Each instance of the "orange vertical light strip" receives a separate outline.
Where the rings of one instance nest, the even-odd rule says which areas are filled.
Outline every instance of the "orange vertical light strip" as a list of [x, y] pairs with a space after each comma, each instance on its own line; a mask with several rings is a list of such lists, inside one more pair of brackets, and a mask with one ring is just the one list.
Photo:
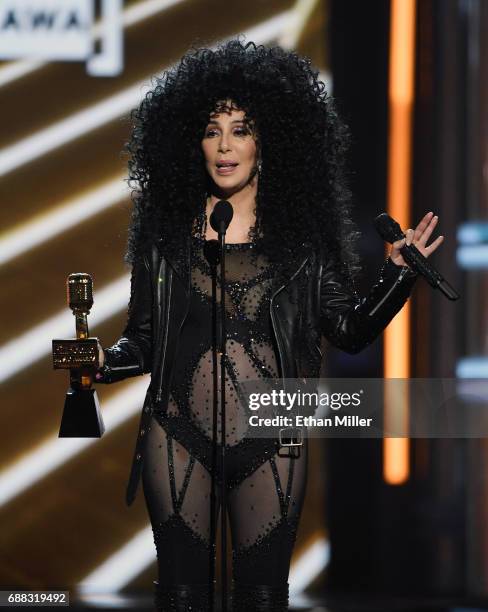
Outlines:
[[[410, 227], [411, 139], [412, 114], [414, 95], [415, 27], [415, 0], [391, 0], [389, 86], [389, 126], [387, 208], [389, 214], [398, 221], [403, 229]], [[410, 374], [410, 310], [408, 302], [386, 329], [384, 335], [384, 378], [408, 378]], [[409, 458], [410, 442], [408, 438], [383, 438], [383, 477], [388, 484], [397, 485], [406, 482], [409, 476]], [[389, 423], [394, 427], [392, 419], [398, 424], [397, 418], [408, 423], [408, 397], [404, 396], [404, 405], [395, 405], [396, 415], [388, 415], [388, 401], [389, 393], [385, 392], [384, 424], [387, 431]]]

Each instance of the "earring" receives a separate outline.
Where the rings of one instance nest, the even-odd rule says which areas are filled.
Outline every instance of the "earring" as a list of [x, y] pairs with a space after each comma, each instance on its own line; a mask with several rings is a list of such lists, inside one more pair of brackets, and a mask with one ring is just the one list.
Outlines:
[[257, 164], [257, 170], [259, 175], [261, 174], [262, 170], [262, 162], [260, 159]]

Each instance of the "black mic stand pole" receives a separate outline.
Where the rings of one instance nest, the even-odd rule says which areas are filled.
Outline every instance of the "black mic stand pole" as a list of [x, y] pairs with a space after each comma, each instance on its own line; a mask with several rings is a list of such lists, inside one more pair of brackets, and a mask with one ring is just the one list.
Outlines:
[[207, 251], [205, 255], [211, 269], [212, 289], [212, 361], [213, 383], [213, 409], [212, 432], [212, 445], [210, 507], [210, 547], [209, 570], [209, 609], [214, 612], [215, 590], [215, 575], [217, 522], [216, 483], [215, 483], [218, 460], [217, 428], [218, 410], [218, 383], [217, 360], [217, 311], [216, 294], [217, 290], [216, 283], [217, 266], [219, 257], [219, 245], [216, 240], [206, 241], [205, 247]]
[[[220, 353], [221, 379], [221, 402], [222, 406], [221, 419], [222, 442], [220, 460], [220, 470], [222, 475], [221, 486], [221, 540], [222, 612], [227, 612], [227, 541], [225, 474], [225, 374], [226, 348], [225, 303], [225, 232], [218, 231], [219, 241], [209, 240], [205, 247], [206, 251], [205, 256], [210, 265], [212, 281], [212, 354], [213, 376], [213, 412], [212, 435], [212, 464], [210, 506], [210, 543], [209, 588], [210, 610], [214, 611], [214, 599], [216, 536], [217, 531], [216, 524], [217, 510], [215, 477], [217, 472], [216, 468], [219, 460], [218, 451], [218, 382], [217, 353]], [[217, 335], [217, 304], [216, 295], [217, 291], [216, 280], [217, 274], [216, 267], [220, 260], [221, 264], [220, 280], [221, 284], [221, 311], [219, 331]], [[219, 351], [217, 346], [218, 338], [220, 339]]]
[[[226, 424], [225, 378], [225, 370], [227, 357], [226, 350], [226, 335], [225, 286], [225, 234], [233, 216], [233, 208], [229, 202], [222, 200], [217, 202], [210, 217], [210, 224], [217, 233], [219, 241], [210, 241], [217, 247], [208, 251], [215, 267], [211, 272], [215, 272], [217, 261], [220, 260], [220, 282], [221, 286], [220, 307], [220, 322], [219, 326], [220, 336], [221, 410], [221, 454], [220, 458], [221, 488], [221, 587], [222, 603], [221, 612], [227, 612], [227, 522], [226, 499], [225, 456]], [[212, 274], [212, 301], [213, 307], [212, 314], [213, 354], [213, 387], [214, 391], [213, 414], [213, 460], [217, 465], [218, 380], [217, 376], [216, 323], [217, 314], [216, 301], [216, 273]], [[215, 482], [212, 476], [211, 495], [211, 537], [215, 542], [216, 526], [216, 515]], [[213, 566], [210, 572], [210, 579], [213, 580], [214, 571]], [[214, 559], [215, 545], [211, 555]]]
[[219, 233], [220, 251], [220, 281], [221, 285], [220, 306], [221, 317], [220, 318], [220, 339], [221, 343], [220, 354], [221, 388], [221, 495], [221, 569], [222, 601], [222, 612], [227, 612], [227, 528], [226, 495], [225, 460], [226, 413], [225, 408], [225, 375], [226, 353], [226, 327], [225, 322], [226, 318], [225, 305], [225, 234], [226, 230], [225, 225], [222, 221]]

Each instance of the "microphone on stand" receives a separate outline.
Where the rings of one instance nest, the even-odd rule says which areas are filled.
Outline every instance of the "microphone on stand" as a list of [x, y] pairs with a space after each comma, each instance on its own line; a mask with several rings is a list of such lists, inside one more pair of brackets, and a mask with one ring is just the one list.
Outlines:
[[[460, 296], [454, 289], [413, 244], [409, 245], [404, 245], [400, 250], [404, 258], [413, 269], [425, 277], [431, 286], [436, 289], [440, 289], [445, 296], [451, 300], [457, 300]], [[374, 223], [377, 230], [381, 237], [387, 242], [392, 243], [398, 240], [405, 238], [400, 226], [395, 220], [386, 213], [382, 213], [375, 218]]]
[[[217, 396], [218, 390], [217, 367], [217, 349], [216, 284], [216, 265], [220, 262], [220, 310], [221, 314], [219, 322], [221, 390], [221, 454], [220, 458], [221, 478], [221, 610], [227, 612], [227, 521], [226, 498], [225, 459], [226, 414], [225, 409], [225, 365], [226, 361], [225, 288], [225, 235], [233, 217], [233, 207], [228, 201], [220, 200], [215, 205], [210, 217], [210, 225], [218, 234], [218, 241], [213, 241], [216, 248], [207, 248], [206, 257], [211, 263], [212, 272], [213, 332], [213, 363], [214, 367], [213, 388], [214, 392], [213, 415], [213, 455], [216, 465], [217, 453]], [[214, 528], [216, 509], [214, 493], [214, 479], [212, 479], [211, 512], [212, 550], [214, 550], [216, 536]], [[214, 559], [212, 559], [211, 585], [212, 603], [213, 610], [213, 571]]]
[[212, 212], [210, 216], [210, 222], [211, 226], [219, 235], [223, 234], [225, 235], [227, 229], [233, 217], [233, 208], [229, 201], [221, 200], [216, 203]]

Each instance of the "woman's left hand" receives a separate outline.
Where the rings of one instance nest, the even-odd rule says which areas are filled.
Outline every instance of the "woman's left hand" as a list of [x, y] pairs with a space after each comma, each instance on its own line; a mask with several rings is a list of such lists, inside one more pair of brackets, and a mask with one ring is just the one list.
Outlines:
[[393, 242], [389, 257], [396, 265], [403, 266], [408, 266], [401, 253], [400, 250], [406, 243], [408, 245], [413, 244], [424, 257], [429, 257], [440, 245], [445, 237], [441, 235], [428, 246], [426, 244], [436, 226], [438, 221], [438, 217], [433, 215], [433, 212], [428, 212], [423, 218], [417, 226], [415, 230], [409, 228], [405, 233], [406, 237], [401, 240]]

